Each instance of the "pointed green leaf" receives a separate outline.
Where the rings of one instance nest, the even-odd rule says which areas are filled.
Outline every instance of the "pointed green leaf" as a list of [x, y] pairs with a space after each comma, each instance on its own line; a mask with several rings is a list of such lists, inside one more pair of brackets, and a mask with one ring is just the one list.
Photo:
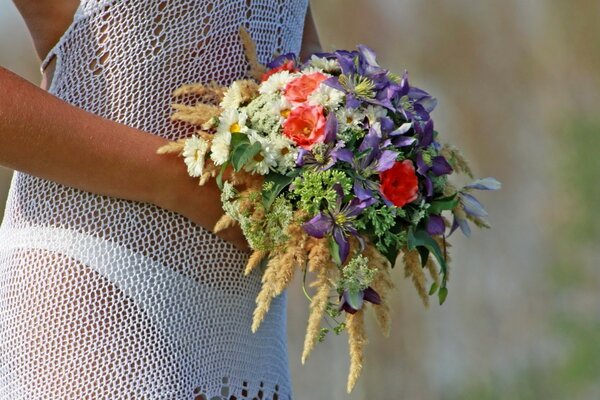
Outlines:
[[442, 287], [441, 289], [440, 287], [438, 294], [439, 300], [439, 304], [442, 305], [445, 301], [448, 294], [448, 290], [446, 287]]
[[294, 178], [294, 177], [284, 175], [272, 172], [265, 176], [265, 183], [273, 182], [272, 188], [269, 190], [263, 190], [262, 194], [263, 198], [263, 204], [266, 210], [269, 210], [276, 197], [288, 186], [290, 185]]
[[423, 246], [433, 254], [440, 266], [444, 275], [446, 272], [446, 261], [442, 252], [436, 241], [430, 237], [425, 230], [418, 230], [414, 233], [413, 228], [410, 228], [408, 234], [408, 248], [412, 250], [419, 247], [419, 246]]
[[439, 214], [445, 210], [450, 210], [454, 208], [458, 203], [458, 199], [456, 195], [452, 195], [447, 197], [436, 200], [433, 201], [428, 209], [429, 214]]
[[243, 143], [237, 146], [233, 151], [231, 157], [233, 166], [235, 171], [239, 171], [248, 161], [259, 153], [261, 149], [261, 143], [256, 142], [251, 145]]
[[438, 287], [437, 283], [433, 282], [430, 288], [429, 293], [430, 296], [434, 294], [438, 289]]

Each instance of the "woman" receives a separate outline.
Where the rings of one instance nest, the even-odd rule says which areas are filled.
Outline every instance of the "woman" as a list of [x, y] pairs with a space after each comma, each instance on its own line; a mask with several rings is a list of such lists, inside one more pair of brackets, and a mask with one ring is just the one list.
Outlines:
[[257, 334], [250, 331], [254, 300], [260, 288], [260, 271], [244, 278], [242, 271], [247, 257], [246, 244], [239, 230], [231, 228], [218, 237], [208, 231], [222, 214], [216, 185], [198, 186], [179, 159], [154, 154], [167, 140], [187, 136], [190, 128], [170, 121], [170, 93], [182, 84], [200, 81], [226, 84], [248, 73], [237, 31], [244, 24], [257, 43], [259, 58], [264, 63], [275, 53], [298, 52], [305, 54], [318, 50], [318, 39], [306, 0], [62, 0], [14, 0], [30, 30], [37, 51], [43, 60], [43, 90], [0, 68], [0, 164], [16, 169], [0, 233], [0, 399], [255, 399], [285, 399], [292, 398], [286, 347], [285, 293], [276, 300]]

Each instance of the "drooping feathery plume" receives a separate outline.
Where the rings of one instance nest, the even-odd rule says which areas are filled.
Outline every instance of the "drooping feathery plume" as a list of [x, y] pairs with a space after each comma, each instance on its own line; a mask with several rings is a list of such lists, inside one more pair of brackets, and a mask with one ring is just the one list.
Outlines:
[[420, 256], [417, 250], [411, 250], [405, 249], [403, 253], [403, 261], [405, 269], [405, 277], [410, 277], [415, 287], [425, 306], [428, 306], [428, 294], [426, 288], [426, 277], [421, 264]]
[[236, 221], [228, 215], [224, 213], [221, 217], [217, 222], [214, 227], [213, 231], [216, 233], [220, 232], [233, 226], [238, 222]]
[[365, 304], [362, 308], [355, 313], [346, 315], [346, 323], [348, 335], [348, 340], [350, 356], [350, 366], [347, 385], [347, 393], [350, 393], [355, 385], [361, 373], [364, 360], [364, 347], [368, 342], [366, 337], [364, 316]]
[[320, 330], [320, 325], [326, 309], [330, 292], [334, 285], [333, 274], [337, 270], [334, 264], [330, 262], [325, 265], [321, 266], [318, 272], [316, 280], [310, 285], [318, 288], [311, 300], [310, 307], [310, 311], [304, 343], [303, 351], [301, 361], [303, 365], [318, 341]]
[[185, 146], [185, 139], [181, 139], [179, 140], [170, 142], [164, 145], [157, 149], [156, 153], [159, 154], [176, 154], [180, 155], [182, 152]]
[[248, 261], [244, 272], [244, 275], [248, 276], [262, 261], [268, 254], [268, 252], [259, 250], [253, 252]]
[[190, 106], [176, 103], [171, 106], [177, 111], [171, 115], [171, 119], [175, 121], [182, 121], [200, 127], [213, 118], [218, 117], [222, 110], [219, 107], [212, 105], [200, 103]]
[[258, 60], [256, 45], [246, 28], [242, 26], [239, 31], [240, 36], [242, 44], [244, 48], [247, 59], [249, 63], [250, 67], [249, 75], [258, 81], [262, 75], [266, 72], [266, 68]]
[[370, 261], [372, 266], [380, 271], [375, 275], [372, 285], [373, 289], [378, 293], [381, 299], [381, 303], [373, 307], [378, 325], [382, 333], [385, 337], [389, 337], [391, 326], [391, 312], [388, 299], [390, 290], [396, 287], [391, 276], [391, 266], [389, 262], [373, 245], [369, 244], [365, 251], [365, 255]]
[[183, 85], [175, 90], [172, 95], [174, 97], [179, 97], [187, 95], [192, 95], [199, 97], [199, 101], [203, 103], [214, 104], [214, 105], [219, 104], [222, 100], [227, 87], [219, 85], [215, 82], [207, 84], [196, 83]]
[[440, 279], [437, 265], [433, 259], [433, 257], [429, 256], [425, 266], [429, 272], [430, 275], [433, 280], [438, 287], [439, 287], [440, 283]]
[[451, 162], [456, 172], [463, 173], [471, 178], [475, 178], [468, 162], [459, 149], [452, 145], [444, 144], [441, 150], [440, 149], [440, 154]]
[[262, 284], [261, 290], [257, 296], [256, 301], [257, 305], [253, 313], [253, 321], [251, 329], [254, 334], [257, 331], [264, 318], [268, 312], [273, 298], [276, 297], [275, 292], [275, 283], [277, 279], [278, 266], [280, 257], [280, 254], [271, 254], [271, 257], [264, 272], [261, 280]]

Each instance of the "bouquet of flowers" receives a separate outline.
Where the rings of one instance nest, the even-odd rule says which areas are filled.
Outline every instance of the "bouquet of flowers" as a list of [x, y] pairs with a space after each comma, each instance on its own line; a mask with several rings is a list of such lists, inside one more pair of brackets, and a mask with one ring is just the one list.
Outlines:
[[[404, 264], [405, 276], [411, 278], [424, 304], [436, 292], [441, 305], [447, 296], [449, 245], [446, 239], [457, 228], [470, 236], [469, 221], [479, 227], [488, 227], [485, 209], [471, 193], [475, 190], [496, 190], [501, 184], [493, 178], [478, 179], [459, 189], [451, 183], [449, 176], [460, 173], [474, 179], [466, 160], [454, 146], [440, 143], [430, 115], [437, 101], [426, 92], [410, 85], [406, 72], [400, 77], [378, 65], [375, 53], [366, 46], [358, 46], [358, 50], [316, 54], [303, 64], [292, 54], [280, 55], [264, 68], [257, 62], [255, 46], [243, 29], [241, 36], [247, 52], [253, 79], [235, 81], [227, 89], [216, 85], [191, 84], [178, 89], [174, 95], [199, 95], [202, 100], [193, 106], [176, 104], [173, 119], [187, 122], [198, 126], [198, 134], [160, 148], [159, 153], [177, 153], [183, 157], [190, 176], [199, 178], [201, 185], [214, 177], [222, 191], [221, 200], [225, 213], [214, 228], [218, 231], [239, 224], [252, 250], [245, 273], [262, 267], [262, 288], [256, 299], [252, 330], [256, 331], [269, 309], [272, 299], [281, 294], [298, 270], [304, 274], [304, 291], [311, 304], [302, 358], [303, 364], [311, 351], [331, 330], [337, 334], [346, 329], [349, 338], [350, 366], [347, 388], [349, 394], [361, 371], [365, 343], [364, 311], [370, 303], [384, 335], [389, 336], [390, 312], [387, 299], [394, 284], [390, 272], [399, 256]], [[312, 297], [306, 289], [307, 273], [312, 277]], [[322, 318], [326, 318], [330, 328], [321, 327]]]

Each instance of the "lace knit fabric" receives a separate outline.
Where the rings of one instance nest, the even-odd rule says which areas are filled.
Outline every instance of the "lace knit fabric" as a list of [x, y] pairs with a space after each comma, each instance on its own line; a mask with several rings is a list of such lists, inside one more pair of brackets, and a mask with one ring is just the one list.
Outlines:
[[[257, 333], [252, 334], [250, 327], [261, 276], [258, 270], [248, 277], [242, 276], [247, 255], [181, 216], [151, 205], [90, 194], [18, 172], [14, 176], [0, 233], [0, 399], [133, 399], [280, 400], [292, 398], [287, 353], [286, 320], [286, 292], [274, 300], [269, 313]], [[173, 140], [190, 134], [189, 127], [169, 120], [172, 91], [185, 83], [216, 81], [224, 85], [247, 74], [248, 68], [237, 31], [244, 24], [257, 44], [260, 62], [267, 62], [274, 53], [299, 52], [307, 0], [82, 0], [71, 25], [46, 60], [56, 57], [56, 71], [49, 91], [68, 102], [93, 113]]]

